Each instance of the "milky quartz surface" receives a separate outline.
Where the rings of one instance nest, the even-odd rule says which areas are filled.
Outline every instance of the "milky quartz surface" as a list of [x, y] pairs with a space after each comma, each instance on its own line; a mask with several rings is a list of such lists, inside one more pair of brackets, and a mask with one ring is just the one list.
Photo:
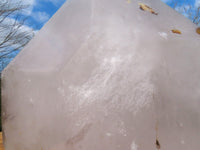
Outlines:
[[[159, 0], [141, 0], [141, 2], [151, 7], [158, 15], [140, 9], [137, 0], [68, 0], [63, 6], [34, 38], [9, 65], [3, 72], [2, 79], [2, 109], [4, 141], [6, 150], [154, 150], [158, 149], [165, 150], [198, 150], [200, 145], [200, 36], [195, 32], [196, 26]], [[182, 34], [171, 33], [171, 29], [179, 29]]]

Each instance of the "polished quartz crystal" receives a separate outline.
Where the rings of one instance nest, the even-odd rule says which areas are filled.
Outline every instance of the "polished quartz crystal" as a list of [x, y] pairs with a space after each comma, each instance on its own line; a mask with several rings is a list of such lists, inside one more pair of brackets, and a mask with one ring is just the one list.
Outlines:
[[200, 145], [200, 36], [196, 32], [196, 26], [183, 16], [179, 14], [159, 0], [68, 0], [64, 5], [34, 38], [9, 65], [3, 72], [2, 79], [2, 109], [4, 141], [6, 150], [157, 150], [198, 150]]

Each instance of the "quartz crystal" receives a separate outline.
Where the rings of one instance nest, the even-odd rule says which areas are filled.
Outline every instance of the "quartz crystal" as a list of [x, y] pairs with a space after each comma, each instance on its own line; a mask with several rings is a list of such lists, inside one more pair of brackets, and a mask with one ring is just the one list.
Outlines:
[[200, 42], [200, 36], [196, 32], [196, 26], [183, 16], [179, 14], [159, 0], [68, 0], [63, 6], [34, 38], [7, 67], [3, 72], [2, 79], [2, 108], [4, 143], [6, 150], [157, 150], [198, 150], [200, 146]]

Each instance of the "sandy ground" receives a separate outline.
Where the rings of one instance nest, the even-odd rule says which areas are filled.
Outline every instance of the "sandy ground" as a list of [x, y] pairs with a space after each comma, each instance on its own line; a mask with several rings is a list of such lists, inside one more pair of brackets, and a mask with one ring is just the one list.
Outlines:
[[2, 132], [0, 132], [0, 150], [4, 150], [3, 145]]

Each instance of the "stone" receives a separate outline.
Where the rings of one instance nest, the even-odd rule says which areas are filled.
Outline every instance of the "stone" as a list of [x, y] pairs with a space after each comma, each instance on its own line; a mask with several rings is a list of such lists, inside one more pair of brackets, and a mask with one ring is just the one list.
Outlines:
[[[153, 150], [157, 149], [170, 150], [191, 150], [200, 148], [200, 79], [200, 36], [196, 32], [197, 26], [158, 0], [144, 0], [140, 1], [134, 0], [69, 0], [63, 6], [34, 38], [7, 67], [3, 72], [2, 79], [2, 108], [4, 143], [6, 150]], [[182, 34], [173, 34], [172, 29], [178, 29]], [[144, 10], [140, 10], [142, 2]]]

